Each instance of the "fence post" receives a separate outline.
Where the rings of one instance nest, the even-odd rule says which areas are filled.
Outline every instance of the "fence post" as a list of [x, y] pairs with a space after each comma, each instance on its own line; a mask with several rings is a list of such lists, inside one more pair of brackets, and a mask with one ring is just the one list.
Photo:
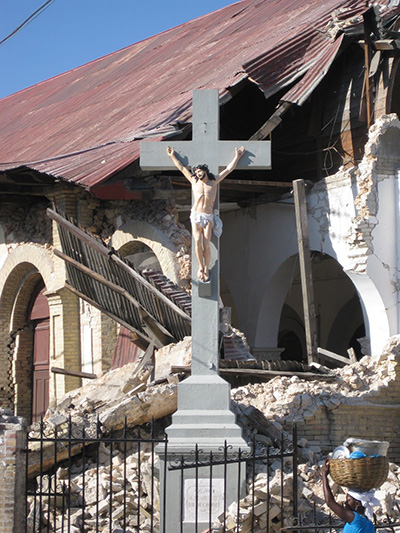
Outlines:
[[26, 530], [26, 518], [25, 514], [26, 504], [26, 454], [25, 450], [26, 444], [26, 424], [23, 418], [13, 416], [12, 411], [5, 409], [0, 409], [0, 470], [1, 474], [0, 491], [0, 531], [3, 533], [20, 533]]

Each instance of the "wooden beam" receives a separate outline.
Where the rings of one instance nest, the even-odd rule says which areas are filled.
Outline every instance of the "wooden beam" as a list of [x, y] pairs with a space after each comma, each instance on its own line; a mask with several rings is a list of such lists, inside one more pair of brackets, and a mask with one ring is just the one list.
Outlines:
[[[377, 50], [387, 51], [391, 51], [400, 49], [400, 40], [394, 39], [384, 39], [380, 40], [377, 40], [372, 42], [372, 47]], [[358, 43], [364, 50], [365, 44], [365, 40], [360, 40], [359, 39]]]
[[[267, 379], [272, 379], [278, 376], [285, 376], [289, 377], [294, 376], [298, 376], [306, 380], [312, 379], [331, 380], [336, 379], [336, 376], [329, 374], [322, 374], [310, 372], [294, 371], [277, 371], [258, 369], [232, 368], [220, 368], [218, 372], [222, 375], [245, 376], [261, 377]], [[191, 372], [190, 366], [171, 366], [171, 372], [178, 373], [190, 374]]]
[[317, 350], [318, 354], [324, 358], [335, 361], [340, 362], [347, 365], [348, 364], [352, 363], [351, 359], [340, 355], [322, 348], [318, 347]]
[[[114, 251], [103, 244], [92, 236], [88, 234], [56, 212], [48, 208], [47, 215], [58, 224], [63, 227], [69, 232], [90, 247], [103, 256], [108, 258], [117, 264], [143, 286], [156, 298], [163, 301], [170, 309], [174, 310], [176, 314], [189, 323], [191, 322], [191, 318], [172, 301], [154, 287], [136, 271], [116, 255]], [[55, 254], [74, 265], [77, 268], [83, 270], [83, 266], [76, 262], [68, 256], [54, 249]], [[109, 282], [102, 277], [104, 285]]]
[[370, 36], [371, 32], [371, 25], [369, 15], [369, 11], [363, 15], [364, 25], [364, 51], [365, 69], [364, 82], [366, 103], [367, 113], [367, 125], [369, 130], [372, 123], [373, 117], [373, 106], [371, 85], [370, 72], [370, 66], [372, 55], [371, 49], [372, 41]]
[[300, 265], [301, 281], [305, 327], [308, 365], [317, 360], [317, 337], [315, 307], [309, 242], [307, 211], [304, 180], [294, 180], [293, 186], [295, 205], [296, 222]]
[[79, 371], [74, 371], [61, 368], [57, 367], [51, 367], [51, 372], [55, 373], [56, 374], [60, 374], [77, 377], [88, 379], [97, 379], [97, 375], [92, 373], [88, 373]]
[[250, 140], [261, 140], [266, 138], [282, 121], [282, 117], [291, 106], [292, 104], [289, 102], [283, 102], [276, 110], [271, 116], [261, 127], [261, 128], [250, 137]]
[[352, 347], [348, 349], [347, 352], [349, 356], [351, 364], [352, 363], [356, 363], [358, 361], [357, 358], [354, 348], [352, 348]]
[[150, 344], [153, 338], [148, 337], [144, 334], [140, 332], [130, 324], [129, 324], [119, 317], [110, 312], [106, 310], [100, 305], [95, 301], [90, 298], [76, 289], [71, 285], [66, 282], [65, 287], [76, 295], [80, 298], [84, 300], [107, 316], [111, 318], [120, 324], [125, 327], [130, 331], [136, 334], [142, 346]]
[[[226, 189], [226, 185], [243, 185], [251, 187], [276, 187], [291, 188], [293, 187], [292, 182], [266, 181], [260, 180], [251, 180], [229, 179], [224, 179], [219, 186]], [[171, 184], [181, 185], [185, 185], [190, 188], [190, 185], [184, 177], [174, 177]]]

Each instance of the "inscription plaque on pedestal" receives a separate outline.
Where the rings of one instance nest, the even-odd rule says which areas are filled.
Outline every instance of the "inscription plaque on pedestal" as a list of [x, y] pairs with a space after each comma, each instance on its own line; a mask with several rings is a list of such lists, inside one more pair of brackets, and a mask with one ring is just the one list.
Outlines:
[[196, 499], [196, 479], [184, 479], [184, 500], [183, 504], [184, 510], [183, 522], [187, 523], [196, 523], [196, 502], [197, 504], [197, 517], [198, 523], [208, 523], [210, 511], [210, 502], [211, 504], [211, 522], [215, 521], [223, 512], [224, 508], [224, 479], [212, 479], [212, 495], [210, 500], [210, 479], [200, 477], [197, 481], [197, 502]]

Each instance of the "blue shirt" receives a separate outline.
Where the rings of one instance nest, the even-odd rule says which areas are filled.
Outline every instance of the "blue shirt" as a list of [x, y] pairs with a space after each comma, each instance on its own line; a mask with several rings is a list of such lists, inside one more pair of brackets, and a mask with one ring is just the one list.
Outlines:
[[358, 513], [354, 512], [354, 520], [350, 523], [346, 523], [343, 529], [343, 533], [375, 533], [375, 528], [373, 524], [369, 519], [364, 516], [358, 514]]

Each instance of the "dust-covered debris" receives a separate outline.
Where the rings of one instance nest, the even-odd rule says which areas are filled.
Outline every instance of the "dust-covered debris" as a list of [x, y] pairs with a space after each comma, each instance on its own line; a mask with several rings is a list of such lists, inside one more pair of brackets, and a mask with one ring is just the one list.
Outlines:
[[361, 400], [372, 400], [374, 396], [396, 379], [396, 369], [399, 359], [400, 336], [395, 336], [389, 340], [381, 355], [373, 356], [365, 356], [358, 362], [340, 369], [330, 370], [338, 378], [332, 382], [302, 380], [299, 376], [285, 377], [277, 377], [265, 383], [251, 384], [232, 390], [232, 398], [236, 405], [235, 412], [240, 415], [243, 408], [252, 405], [261, 411], [267, 418], [280, 422], [288, 422], [303, 419], [313, 415], [318, 408], [322, 405], [329, 409], [334, 408], [344, 402], [358, 405]]

